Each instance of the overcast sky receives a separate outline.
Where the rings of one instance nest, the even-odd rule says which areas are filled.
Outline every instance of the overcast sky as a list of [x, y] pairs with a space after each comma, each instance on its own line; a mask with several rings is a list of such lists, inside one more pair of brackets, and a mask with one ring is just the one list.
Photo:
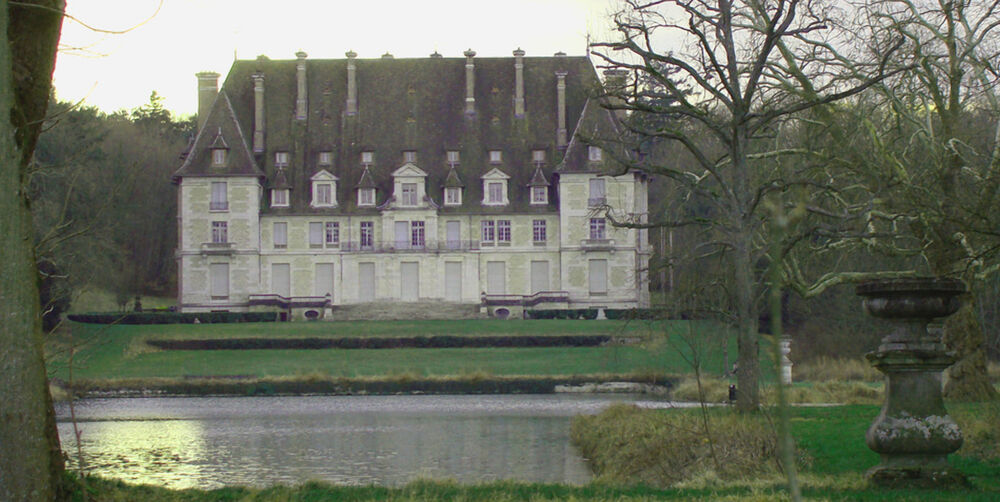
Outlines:
[[[80, 101], [108, 112], [137, 107], [147, 102], [153, 89], [164, 96], [166, 107], [180, 116], [193, 114], [197, 107], [195, 72], [215, 71], [225, 76], [235, 56], [249, 60], [262, 53], [273, 59], [293, 59], [298, 49], [307, 52], [310, 58], [341, 58], [351, 49], [364, 58], [378, 57], [387, 52], [397, 57], [425, 57], [436, 50], [446, 57], [458, 57], [469, 47], [481, 56], [508, 57], [515, 48], [523, 48], [529, 56], [548, 56], [560, 50], [570, 55], [584, 55], [588, 31], [595, 40], [607, 37], [607, 25], [615, 0], [382, 0], [367, 2], [331, 0], [163, 0], [87, 0], [68, 1], [67, 13], [80, 21], [65, 19], [54, 81], [58, 100]], [[132, 29], [124, 34], [104, 32]]]

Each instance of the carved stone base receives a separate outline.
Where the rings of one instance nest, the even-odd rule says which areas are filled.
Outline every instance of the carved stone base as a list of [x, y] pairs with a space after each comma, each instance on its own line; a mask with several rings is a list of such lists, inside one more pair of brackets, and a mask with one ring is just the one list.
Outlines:
[[945, 455], [924, 456], [920, 455], [894, 455], [890, 456], [882, 455], [882, 463], [868, 470], [866, 474], [870, 482], [874, 485], [887, 488], [921, 488], [934, 489], [967, 488], [971, 486], [964, 474], [948, 466]]

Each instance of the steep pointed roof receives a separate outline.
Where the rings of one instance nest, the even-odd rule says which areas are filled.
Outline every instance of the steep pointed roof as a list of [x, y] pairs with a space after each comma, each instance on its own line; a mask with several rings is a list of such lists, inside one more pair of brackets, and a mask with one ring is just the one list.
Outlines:
[[546, 178], [542, 170], [541, 166], [537, 166], [534, 174], [528, 185], [531, 186], [549, 186], [550, 184]]
[[556, 168], [556, 172], [576, 172], [585, 173], [608, 172], [621, 167], [609, 154], [602, 155], [602, 160], [592, 162], [589, 158], [589, 146], [597, 146], [605, 150], [618, 147], [608, 141], [619, 138], [620, 127], [613, 113], [601, 106], [600, 98], [591, 98], [585, 103], [580, 119], [569, 143], [562, 161]]
[[458, 187], [460, 188], [465, 186], [461, 180], [455, 168], [452, 166], [447, 175], [443, 185], [445, 187]]
[[287, 177], [283, 168], [278, 168], [275, 175], [271, 179], [270, 184], [270, 188], [275, 189], [290, 189], [291, 187], [290, 183], [288, 182]]
[[375, 180], [368, 167], [366, 166], [356, 186], [358, 188], [377, 188], [377, 184]]
[[[231, 102], [226, 92], [222, 90], [214, 103], [204, 125], [195, 139], [193, 147], [181, 167], [173, 176], [176, 182], [180, 177], [203, 176], [247, 176], [264, 177], [264, 173], [257, 165], [250, 150]], [[221, 144], [230, 149], [223, 166], [212, 166], [211, 150]], [[228, 144], [234, 145], [231, 149]]]

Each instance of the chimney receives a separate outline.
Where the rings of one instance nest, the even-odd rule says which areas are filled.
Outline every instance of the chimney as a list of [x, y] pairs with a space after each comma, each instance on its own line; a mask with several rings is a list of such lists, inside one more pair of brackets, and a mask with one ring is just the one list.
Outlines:
[[466, 114], [470, 115], [475, 113], [474, 82], [474, 64], [473, 59], [476, 54], [471, 48], [463, 53], [466, 57], [466, 96], [465, 100], [466, 104], [465, 109]]
[[306, 108], [307, 101], [306, 78], [306, 61], [307, 53], [300, 51], [296, 53], [297, 60], [296, 69], [297, 84], [296, 117], [297, 120], [305, 120], [307, 115]]
[[358, 55], [353, 51], [349, 51], [344, 55], [348, 58], [347, 65], [347, 89], [346, 112], [348, 116], [356, 115], [358, 111], [357, 104], [356, 66], [355, 63], [355, 59]]
[[265, 130], [264, 111], [264, 74], [258, 71], [252, 75], [254, 86], [254, 119], [253, 142], [253, 152], [259, 153], [264, 151], [264, 134]]
[[525, 53], [522, 49], [518, 48], [513, 53], [515, 60], [515, 98], [514, 102], [515, 112], [515, 117], [523, 117], [525, 113], [524, 98], [523, 57]]
[[558, 118], [557, 139], [557, 147], [564, 148], [567, 144], [566, 113], [566, 104], [565, 93], [566, 87], [565, 78], [568, 73], [565, 71], [556, 71], [555, 74], [557, 78], [557, 114]]
[[[608, 98], [608, 102], [613, 106], [621, 106], [625, 104], [625, 100], [622, 97], [622, 93], [625, 92], [625, 85], [628, 81], [628, 70], [618, 69], [604, 70], [604, 91]], [[625, 120], [625, 110], [616, 108], [612, 110], [618, 120]]]
[[196, 74], [198, 81], [198, 126], [199, 130], [203, 127], [209, 111], [218, 93], [218, 79], [221, 74], [214, 72], [201, 72]]

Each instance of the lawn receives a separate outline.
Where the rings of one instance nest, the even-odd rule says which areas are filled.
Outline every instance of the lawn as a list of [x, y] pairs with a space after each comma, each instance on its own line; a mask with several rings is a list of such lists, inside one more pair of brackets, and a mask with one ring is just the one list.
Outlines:
[[[409, 374], [420, 376], [443, 376], [482, 373], [493, 375], [535, 375], [539, 376], [643, 373], [678, 374], [691, 372], [692, 353], [698, 352], [704, 366], [720, 372], [723, 367], [721, 345], [722, 329], [714, 323], [693, 321], [632, 321], [538, 320], [523, 321], [469, 320], [463, 321], [393, 321], [286, 323], [183, 324], [163, 325], [100, 325], [72, 323], [49, 343], [49, 370], [53, 377], [68, 379], [68, 347], [73, 347], [74, 378], [91, 379], [208, 376], [289, 376], [317, 374], [339, 377], [355, 377]], [[604, 334], [628, 339], [628, 345], [613, 344], [599, 347], [513, 348], [470, 348], [350, 350], [332, 349], [304, 350], [219, 350], [211, 351], [157, 350], [146, 344], [144, 340], [265, 337], [294, 338], [357, 336], [477, 335], [530, 336]], [[735, 342], [730, 340], [730, 362], [735, 356]]]

